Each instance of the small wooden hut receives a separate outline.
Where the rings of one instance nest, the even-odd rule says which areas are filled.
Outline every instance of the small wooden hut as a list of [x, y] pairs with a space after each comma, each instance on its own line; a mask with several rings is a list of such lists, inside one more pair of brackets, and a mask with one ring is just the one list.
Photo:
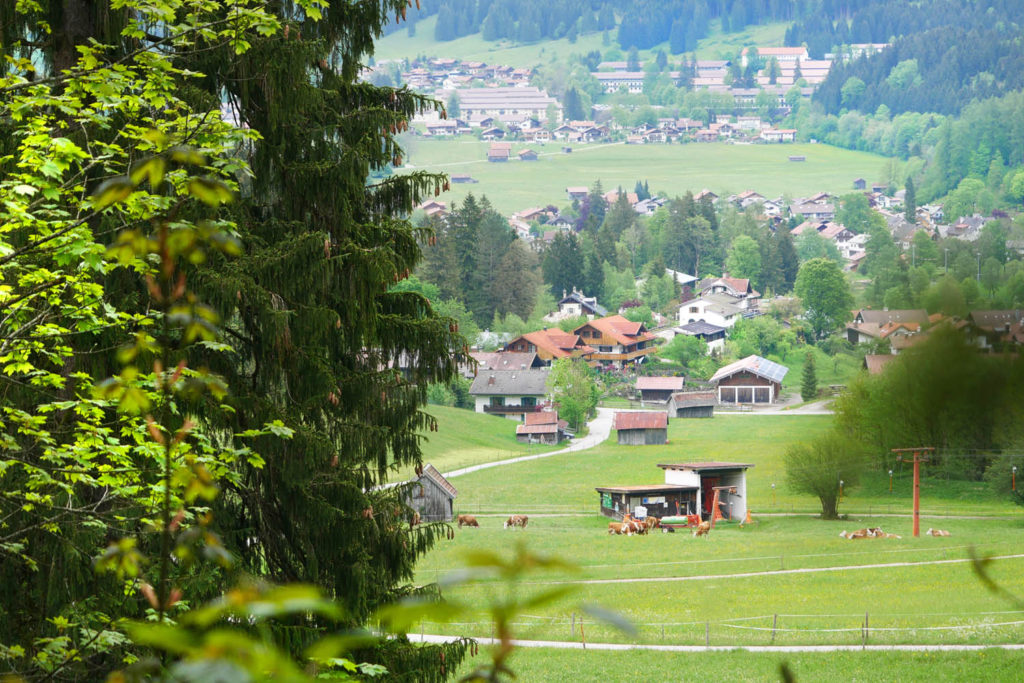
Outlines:
[[663, 411], [620, 411], [615, 413], [613, 427], [618, 432], [618, 444], [635, 445], [655, 445], [667, 443], [667, 413]]
[[407, 504], [419, 513], [422, 522], [436, 522], [440, 521], [449, 522], [453, 520], [453, 502], [458, 492], [441, 474], [438, 470], [428, 463], [423, 469], [422, 474], [417, 477], [409, 488]]

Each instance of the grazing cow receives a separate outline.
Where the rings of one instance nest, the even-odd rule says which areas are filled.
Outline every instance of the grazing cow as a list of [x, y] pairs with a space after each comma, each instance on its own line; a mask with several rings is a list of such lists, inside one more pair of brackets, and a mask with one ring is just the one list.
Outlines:
[[927, 535], [938, 537], [945, 537], [951, 535], [949, 531], [945, 530], [935, 529], [929, 528], [926, 532]]
[[512, 527], [513, 528], [518, 527], [525, 529], [528, 522], [528, 515], [513, 514], [504, 522], [504, 528]]
[[645, 520], [645, 524], [648, 531], [651, 529], [658, 528], [660, 527], [660, 520], [655, 517], [647, 517]]
[[610, 522], [608, 525], [608, 531], [609, 535], [631, 535], [632, 531], [629, 523]]
[[711, 525], [709, 521], [702, 521], [695, 529], [693, 532], [693, 537], [702, 536], [708, 537], [710, 531]]
[[474, 516], [470, 515], [460, 514], [457, 518], [458, 527], [461, 529], [464, 525], [472, 527], [479, 527], [479, 524]]

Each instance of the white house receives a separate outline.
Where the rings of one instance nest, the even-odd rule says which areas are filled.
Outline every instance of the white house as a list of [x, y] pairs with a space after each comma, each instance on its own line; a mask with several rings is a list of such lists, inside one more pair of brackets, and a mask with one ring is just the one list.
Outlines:
[[742, 309], [730, 302], [731, 296], [720, 294], [707, 294], [699, 298], [683, 303], [679, 310], [679, 321], [680, 327], [695, 322], [704, 322], [723, 328], [732, 328], [742, 316]]

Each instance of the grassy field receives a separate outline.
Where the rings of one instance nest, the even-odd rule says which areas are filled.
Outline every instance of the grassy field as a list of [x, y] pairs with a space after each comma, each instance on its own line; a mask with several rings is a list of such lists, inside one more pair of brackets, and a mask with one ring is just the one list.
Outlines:
[[[407, 31], [403, 29], [375, 42], [375, 57], [376, 61], [412, 59], [418, 56], [437, 57], [453, 57], [468, 61], [476, 61], [520, 67], [536, 66], [556, 61], [563, 61], [573, 54], [584, 54], [595, 50], [605, 54], [613, 47], [603, 44], [602, 33], [585, 34], [572, 44], [566, 39], [527, 44], [521, 44], [507, 40], [485, 42], [478, 32], [452, 41], [440, 42], [434, 40], [436, 15], [417, 22], [415, 36], [409, 37]], [[699, 59], [730, 59], [745, 45], [770, 46], [782, 45], [788, 23], [775, 23], [749, 27], [740, 33], [720, 34], [714, 21], [710, 36], [700, 41], [695, 52]], [[647, 50], [638, 51], [641, 62], [651, 59], [658, 49], [668, 50], [668, 44], [664, 43]]]
[[[407, 135], [403, 140], [408, 167], [452, 174], [470, 174], [478, 183], [457, 184], [438, 198], [444, 202], [461, 201], [467, 193], [486, 195], [497, 210], [505, 214], [547, 204], [567, 205], [566, 186], [590, 186], [599, 179], [607, 192], [620, 186], [631, 192], [637, 181], [647, 181], [652, 192], [665, 192], [671, 197], [708, 188], [722, 196], [752, 188], [768, 198], [781, 195], [804, 196], [820, 191], [843, 193], [850, 191], [854, 177], [876, 177], [885, 162], [880, 156], [817, 144], [735, 145], [725, 143], [632, 145], [616, 144], [575, 145], [571, 154], [563, 154], [554, 142], [541, 147], [514, 142], [512, 161], [505, 163], [486, 162], [487, 142], [459, 139], [435, 141]], [[514, 155], [529, 146], [540, 152], [537, 162], [521, 162]], [[788, 162], [789, 155], [804, 155], [806, 162]]]
[[[591, 450], [476, 472], [453, 479], [460, 492], [456, 508], [479, 515], [480, 528], [459, 530], [422, 559], [417, 568], [417, 584], [441, 580], [473, 554], [490, 553], [506, 557], [516, 545], [536, 555], [561, 557], [576, 566], [535, 571], [513, 587], [493, 578], [445, 587], [446, 601], [467, 607], [449, 623], [425, 620], [417, 631], [486, 637], [492, 633], [486, 608], [514, 597], [521, 601], [551, 590], [568, 587], [573, 591], [561, 600], [527, 608], [513, 620], [515, 638], [580, 641], [579, 623], [584, 605], [596, 605], [619, 613], [637, 629], [629, 634], [586, 615], [586, 641], [692, 645], [764, 645], [861, 644], [868, 614], [868, 644], [997, 644], [1024, 639], [1024, 611], [1006, 598], [986, 590], [967, 560], [970, 552], [993, 557], [1019, 555], [1024, 547], [1024, 519], [1018, 507], [990, 496], [982, 485], [925, 478], [922, 487], [923, 529], [932, 526], [948, 529], [953, 536], [911, 538], [909, 473], [899, 471], [891, 495], [886, 474], [874, 473], [840, 505], [851, 516], [833, 523], [790, 511], [816, 512], [816, 500], [789, 492], [783, 484], [782, 455], [788, 443], [813, 437], [830, 426], [831, 416], [732, 414], [705, 420], [671, 420], [668, 445], [629, 448], [609, 441]], [[921, 671], [940, 671], [937, 680], [954, 680], [967, 669], [948, 663], [971, 661], [996, 680], [1019, 667], [1021, 655], [999, 651], [948, 654], [873, 653], [795, 654], [707, 653], [684, 656], [661, 652], [589, 652], [524, 649], [516, 653], [512, 667], [523, 680], [622, 680], [615, 672], [632, 671], [645, 680], [687, 679], [687, 672], [722, 672], [730, 681], [773, 678], [779, 662], [787, 661], [800, 680], [917, 680]], [[607, 519], [599, 515], [595, 486], [658, 483], [664, 478], [656, 463], [725, 459], [749, 462], [748, 493], [754, 524], [720, 523], [706, 540], [684, 532], [634, 537], [608, 536]], [[1024, 557], [1009, 557], [991, 561], [991, 576], [1008, 591], [1024, 597]], [[838, 531], [877, 526], [903, 538], [848, 541]], [[512, 511], [532, 515], [528, 529], [518, 532], [501, 529], [502, 518]], [[445, 416], [456, 432], [473, 428], [459, 416]]]
[[[517, 442], [515, 436], [517, 422], [468, 410], [435, 405], [429, 405], [426, 411], [437, 419], [438, 428], [437, 432], [425, 432], [421, 434], [421, 445], [424, 463], [429, 463], [442, 472], [449, 471], [470, 465], [485, 463], [555, 450], [564, 446], [529, 445]], [[412, 475], [412, 469], [403, 469], [398, 474], [399, 480]]]
[[[580, 683], [603, 683], [620, 680], [679, 681], [703, 680], [720, 681], [761, 681], [780, 680], [779, 667], [784, 661], [797, 681], [904, 681], [959, 682], [967, 680], [1000, 681], [1018, 680], [1024, 663], [1024, 653], [999, 651], [914, 653], [908, 652], [764, 653], [727, 652], [685, 653], [646, 651], [619, 652], [536, 649], [520, 649], [512, 657], [511, 666], [521, 681], [559, 680]], [[465, 662], [459, 673], [463, 675], [479, 664], [484, 655], [483, 649], [480, 655]]]

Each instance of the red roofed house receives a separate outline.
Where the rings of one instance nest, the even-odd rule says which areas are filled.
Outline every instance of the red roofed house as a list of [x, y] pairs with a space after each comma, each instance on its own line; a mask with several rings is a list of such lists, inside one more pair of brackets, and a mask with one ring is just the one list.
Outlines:
[[674, 392], [682, 391], [684, 383], [684, 377], [653, 377], [641, 376], [637, 378], [636, 386], [642, 402], [666, 402]]
[[550, 328], [528, 333], [514, 339], [507, 343], [502, 351], [508, 352], [535, 353], [547, 365], [560, 358], [577, 357], [587, 357], [594, 351], [580, 337], [576, 332], [568, 333], [556, 328]]
[[517, 425], [516, 434], [517, 441], [524, 443], [558, 444], [566, 435], [564, 430], [569, 426], [565, 420], [559, 420], [557, 412], [545, 411], [536, 413], [527, 413], [523, 424]]
[[592, 320], [573, 330], [573, 334], [578, 335], [583, 343], [591, 347], [591, 353], [587, 358], [594, 364], [621, 368], [631, 362], [639, 363], [654, 351], [653, 342], [656, 338], [642, 323], [629, 321], [620, 314]]
[[667, 433], [668, 417], [665, 411], [619, 411], [614, 414], [613, 428], [618, 432], [618, 443], [628, 445], [658, 445], [667, 443]]

